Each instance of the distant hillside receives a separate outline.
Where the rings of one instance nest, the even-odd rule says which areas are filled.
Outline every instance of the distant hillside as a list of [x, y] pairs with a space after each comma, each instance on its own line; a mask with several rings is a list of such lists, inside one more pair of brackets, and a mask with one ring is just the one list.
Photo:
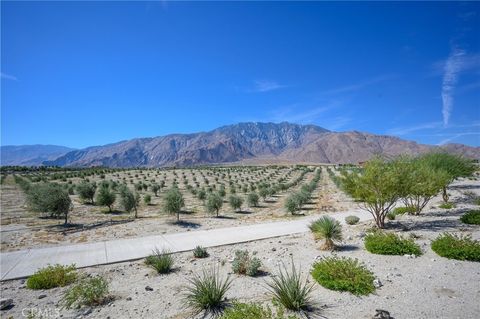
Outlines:
[[53, 160], [69, 152], [74, 150], [74, 149], [62, 146], [52, 145], [23, 145], [17, 146], [11, 145], [9, 146], [1, 146], [0, 151], [0, 162], [2, 166], [11, 165], [31, 166], [42, 165], [43, 161]]
[[[332, 132], [314, 125], [300, 125], [288, 123], [259, 123], [255, 122], [224, 126], [211, 131], [192, 134], [175, 134], [151, 138], [139, 138], [102, 146], [97, 146], [69, 152], [54, 160], [44, 161], [45, 165], [71, 166], [148, 167], [175, 166], [187, 166], [236, 162], [261, 163], [283, 162], [294, 163], [354, 163], [367, 160], [376, 154], [391, 156], [402, 154], [417, 154], [429, 151], [439, 147], [420, 144], [395, 137], [358, 132]], [[480, 158], [480, 148], [456, 144], [442, 146], [446, 150], [473, 158]]]

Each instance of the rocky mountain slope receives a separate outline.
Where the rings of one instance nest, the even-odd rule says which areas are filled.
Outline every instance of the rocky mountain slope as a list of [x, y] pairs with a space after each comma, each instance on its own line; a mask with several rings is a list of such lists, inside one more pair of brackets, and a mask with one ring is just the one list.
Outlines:
[[12, 145], [1, 146], [0, 151], [1, 165], [15, 165], [32, 166], [41, 165], [44, 161], [53, 160], [75, 149], [62, 146], [52, 145], [22, 145], [18, 146]]
[[[247, 161], [251, 163], [281, 162], [302, 163], [354, 163], [367, 160], [376, 154], [391, 156], [402, 154], [419, 154], [437, 147], [404, 140], [394, 137], [358, 132], [332, 132], [314, 125], [298, 125], [284, 122], [279, 124], [271, 123], [242, 123], [220, 127], [211, 131], [192, 134], [175, 134], [151, 138], [139, 138], [102, 146], [97, 146], [69, 152], [54, 160], [44, 161], [45, 165], [71, 166], [148, 167], [173, 166], [186, 166]], [[474, 158], [480, 158], [480, 148], [456, 144], [443, 146], [447, 150]]]

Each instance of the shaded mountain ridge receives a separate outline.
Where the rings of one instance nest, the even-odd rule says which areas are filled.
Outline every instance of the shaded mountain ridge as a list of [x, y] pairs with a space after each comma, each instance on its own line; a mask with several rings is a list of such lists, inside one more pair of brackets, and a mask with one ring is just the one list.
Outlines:
[[[272, 163], [276, 162], [295, 163], [355, 163], [367, 160], [377, 154], [392, 156], [403, 154], [420, 154], [439, 147], [415, 143], [391, 136], [377, 135], [355, 131], [347, 132], [333, 132], [314, 125], [302, 125], [287, 123], [266, 123], [250, 122], [224, 126], [211, 131], [189, 134], [173, 134], [151, 138], [138, 138], [107, 145], [90, 147], [69, 152], [54, 160], [44, 161], [44, 165], [70, 166], [149, 167], [176, 166], [180, 167], [189, 166], [240, 162], [257, 163]], [[443, 149], [474, 158], [480, 158], [480, 148], [456, 144], [442, 146]]]

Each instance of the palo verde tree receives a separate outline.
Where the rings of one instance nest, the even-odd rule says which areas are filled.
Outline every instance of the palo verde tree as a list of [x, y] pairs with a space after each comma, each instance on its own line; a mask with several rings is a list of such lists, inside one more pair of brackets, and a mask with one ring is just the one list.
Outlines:
[[65, 225], [68, 225], [68, 214], [73, 207], [72, 202], [67, 192], [61, 185], [54, 183], [42, 183], [40, 184], [32, 185], [27, 192], [27, 203], [31, 210], [37, 212], [50, 213], [52, 217], [58, 218], [63, 216]]
[[223, 205], [223, 199], [219, 194], [215, 193], [210, 193], [207, 198], [206, 203], [207, 212], [210, 213], [216, 212], [216, 216], [218, 217], [219, 215], [219, 211]]
[[470, 176], [474, 173], [476, 168], [474, 162], [466, 158], [459, 155], [456, 155], [445, 152], [432, 152], [421, 156], [419, 159], [420, 161], [429, 166], [439, 173], [444, 172], [448, 175], [448, 179], [446, 183], [442, 186], [442, 196], [445, 203], [448, 203], [449, 196], [447, 192], [447, 188], [449, 184], [453, 182], [457, 178], [462, 177], [466, 177]]
[[107, 206], [109, 210], [109, 212], [112, 212], [112, 208], [115, 201], [116, 197], [115, 193], [107, 186], [103, 185], [99, 187], [99, 191], [97, 193], [96, 199], [96, 203], [101, 206]]
[[96, 188], [96, 186], [94, 183], [90, 183], [85, 181], [77, 185], [76, 187], [79, 197], [82, 201], [88, 201], [93, 205], [95, 204], [94, 200]]
[[184, 206], [184, 199], [182, 194], [177, 187], [171, 187], [166, 193], [164, 197], [164, 203], [163, 207], [165, 211], [169, 214], [174, 215], [176, 214], [177, 218], [177, 223], [179, 220], [179, 218], [181, 210]]
[[447, 172], [443, 170], [437, 170], [428, 164], [421, 158], [413, 158], [404, 156], [396, 160], [396, 165], [399, 171], [400, 185], [400, 196], [405, 206], [414, 208], [414, 215], [418, 215], [433, 197], [437, 195], [443, 187], [449, 183], [449, 176]]
[[366, 163], [362, 172], [348, 172], [346, 171], [342, 172], [342, 186], [343, 190], [362, 205], [364, 209], [370, 212], [374, 218], [378, 228], [384, 228], [385, 222], [385, 218], [397, 201], [401, 196], [401, 179], [400, 177], [401, 171], [395, 161], [388, 161], [380, 157], [375, 157]]

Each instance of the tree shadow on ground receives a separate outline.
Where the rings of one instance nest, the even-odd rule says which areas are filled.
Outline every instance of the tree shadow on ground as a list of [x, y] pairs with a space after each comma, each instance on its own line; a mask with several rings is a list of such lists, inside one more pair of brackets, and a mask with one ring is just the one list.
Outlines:
[[255, 212], [244, 210], [238, 210], [240, 211], [235, 211], [236, 214], [243, 214], [247, 215], [252, 214]]
[[453, 190], [467, 190], [476, 189], [480, 189], [480, 186], [475, 184], [469, 184], [465, 185], [453, 185], [448, 187], [448, 189]]
[[196, 229], [202, 226], [200, 225], [202, 224], [198, 223], [189, 221], [181, 220], [180, 221], [176, 221], [171, 223], [173, 225], [178, 226], [184, 228], [192, 229]]
[[127, 219], [123, 220], [118, 220], [116, 221], [112, 220], [99, 222], [90, 224], [80, 223], [73, 223], [52, 225], [46, 226], [46, 228], [55, 231], [60, 231], [66, 233], [74, 233], [94, 229], [115, 225], [128, 223], [133, 221], [136, 219]]
[[393, 221], [385, 225], [388, 225], [387, 229], [397, 230], [402, 231], [455, 231], [460, 229], [458, 228], [464, 228], [469, 226], [462, 223], [456, 219], [442, 219], [443, 220], [420, 221], [422, 220], [400, 221]]
[[218, 215], [220, 216], [214, 216], [214, 218], [219, 219], [225, 219], [230, 220], [237, 219], [236, 217], [223, 215]]
[[117, 210], [114, 210], [110, 211], [104, 211], [104, 214], [109, 215], [113, 215], [117, 216], [119, 215], [128, 214], [128, 212]]
[[359, 247], [355, 245], [354, 245], [344, 244], [346, 245], [341, 245], [337, 247], [336, 251], [346, 252], [355, 251], [359, 250]]
[[270, 203], [270, 204], [278, 202], [275, 200], [268, 199], [263, 201], [266, 203]]
[[180, 210], [180, 215], [191, 215], [196, 213], [193, 211], [182, 210], [181, 212]]
[[470, 210], [471, 209], [463, 208], [461, 209], [452, 209], [446, 210], [421, 213], [421, 216], [438, 217], [454, 217], [463, 215], [466, 212]]

